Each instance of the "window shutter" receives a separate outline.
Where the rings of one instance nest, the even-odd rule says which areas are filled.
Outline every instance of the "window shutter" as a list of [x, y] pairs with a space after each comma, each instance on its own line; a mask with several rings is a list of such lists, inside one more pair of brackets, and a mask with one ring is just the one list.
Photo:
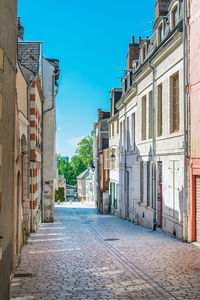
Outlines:
[[150, 161], [149, 166], [149, 205], [152, 209], [153, 207], [153, 163], [154, 162]]
[[143, 202], [146, 206], [147, 204], [147, 163], [149, 162], [143, 162]]
[[140, 202], [141, 198], [140, 191], [141, 193], [140, 186], [140, 180], [141, 166], [141, 162], [133, 162], [133, 201], [135, 201]]

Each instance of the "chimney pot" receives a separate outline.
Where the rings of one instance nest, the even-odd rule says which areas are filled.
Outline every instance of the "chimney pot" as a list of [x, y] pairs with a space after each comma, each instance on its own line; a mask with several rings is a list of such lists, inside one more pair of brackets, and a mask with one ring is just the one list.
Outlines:
[[132, 44], [134, 44], [134, 36], [132, 36]]
[[141, 42], [141, 36], [139, 36], [139, 45]]
[[21, 39], [23, 40], [24, 32], [24, 28], [25, 27], [21, 26], [20, 22], [20, 18], [18, 16], [18, 19], [17, 26], [18, 24], [17, 29], [17, 36]]

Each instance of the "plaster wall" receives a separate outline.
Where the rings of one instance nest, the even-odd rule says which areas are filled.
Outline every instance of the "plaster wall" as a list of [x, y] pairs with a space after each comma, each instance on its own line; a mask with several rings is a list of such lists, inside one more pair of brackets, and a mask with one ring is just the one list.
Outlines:
[[15, 211], [14, 201], [15, 171], [15, 133], [16, 111], [16, 65], [17, 43], [17, 0], [2, 0], [0, 3], [0, 26], [1, 30], [0, 39], [0, 146], [1, 150], [0, 165], [0, 234], [3, 238], [0, 239], [0, 252], [3, 254], [0, 257], [0, 299], [9, 300], [9, 285], [13, 259], [13, 235]]
[[55, 84], [53, 75], [55, 69], [47, 60], [43, 58], [43, 94], [45, 99], [43, 106], [43, 142], [44, 140], [43, 147], [43, 194], [44, 214], [44, 218], [45, 222], [53, 222], [54, 208], [55, 189], [56, 171], [56, 124], [55, 101], [55, 93], [54, 88]]
[[[184, 138], [183, 135], [183, 100], [182, 96], [183, 84], [183, 50], [181, 36], [180, 38], [172, 42], [168, 48], [158, 53], [153, 62], [155, 69], [155, 114], [156, 118], [155, 122], [156, 134], [156, 163], [162, 161], [163, 174], [162, 178], [163, 192], [163, 230], [167, 232], [174, 233], [182, 239], [183, 234], [182, 230], [183, 222], [183, 172], [184, 168], [183, 145]], [[127, 206], [128, 208], [128, 218], [132, 221], [151, 228], [153, 225], [153, 208], [144, 204], [139, 201], [133, 201], [133, 192], [135, 188], [133, 177], [139, 177], [134, 168], [133, 163], [139, 161], [152, 161], [152, 139], [149, 139], [149, 92], [152, 91], [152, 71], [147, 68], [136, 77], [137, 86], [137, 93], [127, 105], [120, 109], [119, 114], [119, 122], [126, 123], [125, 119], [130, 118], [134, 112], [136, 118], [135, 125], [135, 138], [136, 148], [126, 153], [126, 171], [130, 175], [125, 174], [125, 158], [124, 153], [120, 153], [120, 189], [119, 193], [120, 197], [119, 209], [121, 217], [127, 218]], [[170, 78], [178, 72], [179, 76], [179, 104], [180, 120], [179, 131], [175, 133], [170, 133]], [[157, 86], [162, 83], [163, 90], [162, 95], [163, 99], [162, 114], [163, 118], [162, 125], [162, 136], [157, 137], [157, 109], [158, 105], [157, 100]], [[146, 95], [146, 139], [142, 142], [142, 97]], [[157, 220], [159, 225], [160, 212], [157, 211]], [[175, 172], [175, 183], [171, 181], [173, 177], [172, 172]], [[125, 136], [122, 140], [127, 140], [127, 133], [125, 129]], [[127, 187], [127, 179], [129, 182], [129, 190]], [[157, 189], [156, 200], [158, 197], [158, 187]], [[157, 200], [157, 209], [158, 211], [159, 203]], [[157, 187], [158, 185], [158, 173], [157, 175]], [[138, 181], [138, 186], [141, 184]], [[129, 181], [127, 178], [129, 176]]]

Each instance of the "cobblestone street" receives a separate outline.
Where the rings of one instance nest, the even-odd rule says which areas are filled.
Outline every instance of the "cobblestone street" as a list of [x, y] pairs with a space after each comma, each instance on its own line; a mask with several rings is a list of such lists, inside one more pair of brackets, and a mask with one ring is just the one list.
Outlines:
[[62, 299], [200, 299], [200, 248], [193, 245], [184, 243], [166, 235], [138, 226], [114, 216], [98, 214], [95, 208], [79, 203], [63, 204], [55, 207], [55, 222], [51, 224], [42, 224], [37, 232], [30, 237], [22, 252], [20, 264], [16, 271], [11, 283], [11, 299], [15, 300]]

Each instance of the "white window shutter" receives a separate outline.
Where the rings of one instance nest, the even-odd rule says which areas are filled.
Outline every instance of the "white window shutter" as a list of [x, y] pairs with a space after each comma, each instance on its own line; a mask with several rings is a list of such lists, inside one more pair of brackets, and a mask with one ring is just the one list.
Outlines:
[[133, 201], [135, 201], [140, 202], [141, 198], [140, 200], [140, 179], [141, 173], [140, 175], [141, 170], [140, 165], [141, 167], [141, 162], [136, 161], [138, 162], [133, 162]]
[[149, 181], [149, 205], [152, 209], [153, 207], [153, 163], [154, 162], [150, 161], [150, 165], [149, 166], [150, 170], [149, 175], [150, 176]]
[[146, 206], [147, 204], [147, 163], [145, 160], [143, 163], [143, 202]]

